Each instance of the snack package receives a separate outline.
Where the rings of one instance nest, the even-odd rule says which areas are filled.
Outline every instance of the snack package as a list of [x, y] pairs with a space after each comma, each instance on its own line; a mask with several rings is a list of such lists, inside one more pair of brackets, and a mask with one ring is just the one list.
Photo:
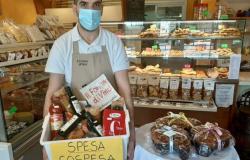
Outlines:
[[148, 78], [149, 92], [149, 97], [159, 97], [160, 89], [160, 85], [159, 87], [160, 81], [160, 75], [158, 74], [150, 74]]
[[140, 74], [139, 76], [138, 74], [137, 85], [137, 91], [136, 93], [137, 97], [148, 97], [148, 78], [146, 74]]
[[229, 131], [221, 128], [216, 124], [208, 123], [208, 122], [204, 125], [197, 126], [191, 129], [191, 132], [192, 140], [199, 155], [207, 157], [211, 155], [214, 151], [220, 151], [230, 146], [234, 146], [235, 145], [235, 141], [233, 137]]
[[182, 80], [182, 99], [185, 100], [190, 100], [191, 98], [191, 82], [192, 82], [191, 78], [185, 77], [183, 77]]
[[177, 128], [176, 126], [171, 127], [165, 125], [160, 128], [158, 128], [155, 126], [154, 125], [151, 129], [151, 137], [156, 150], [158, 152], [161, 154], [166, 154], [170, 153], [177, 152], [182, 160], [187, 160], [189, 157], [190, 152], [191, 148], [191, 143], [189, 139], [188, 132], [181, 128]]
[[179, 89], [180, 78], [178, 77], [170, 77], [170, 81], [169, 92], [169, 98], [172, 99], [178, 99], [178, 95]]
[[203, 84], [204, 80], [202, 79], [194, 79], [193, 82], [193, 90], [192, 92], [193, 100], [200, 101], [198, 100], [202, 100], [203, 92]]
[[184, 113], [180, 112], [179, 114], [171, 113], [173, 112], [168, 112], [168, 115], [164, 117], [160, 118], [155, 121], [157, 129], [158, 128], [159, 128], [165, 125], [170, 126], [176, 126], [180, 128], [187, 129], [185, 130], [189, 130], [193, 127], [199, 125], [201, 125], [201, 122], [198, 120], [194, 118], [187, 118]]
[[167, 99], [168, 97], [169, 82], [169, 77], [163, 76], [160, 78], [160, 98], [163, 99]]
[[204, 82], [204, 100], [208, 101], [210, 105], [213, 101], [213, 96], [215, 84], [215, 80], [213, 79], [205, 79]]
[[131, 92], [131, 96], [134, 97], [136, 97], [137, 93], [136, 95], [137, 89], [137, 74], [134, 72], [129, 72], [129, 80]]

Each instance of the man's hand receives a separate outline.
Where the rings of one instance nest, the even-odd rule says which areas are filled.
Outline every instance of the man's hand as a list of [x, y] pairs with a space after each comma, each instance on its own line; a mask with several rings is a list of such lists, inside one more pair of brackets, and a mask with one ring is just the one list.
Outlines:
[[135, 137], [135, 130], [134, 126], [130, 128], [130, 134], [128, 146], [127, 159], [128, 160], [133, 160], [134, 158], [134, 154], [135, 144], [136, 140], [135, 142], [136, 138]]

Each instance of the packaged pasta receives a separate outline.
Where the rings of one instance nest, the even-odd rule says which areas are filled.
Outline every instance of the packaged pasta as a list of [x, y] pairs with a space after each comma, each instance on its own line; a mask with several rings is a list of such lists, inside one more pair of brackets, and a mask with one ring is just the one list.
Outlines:
[[168, 97], [169, 82], [169, 77], [165, 76], [161, 76], [160, 81], [160, 98], [163, 99], [167, 99]]
[[159, 97], [160, 89], [160, 75], [158, 74], [150, 74], [148, 77], [148, 83], [149, 87], [148, 92], [149, 90], [148, 94], [149, 92], [149, 97]]
[[213, 95], [215, 83], [215, 80], [213, 79], [205, 79], [204, 82], [204, 100], [208, 101], [210, 105], [211, 103], [212, 105], [213, 99]]
[[170, 77], [170, 81], [169, 92], [169, 98], [172, 99], [178, 99], [178, 95], [179, 89], [180, 78], [178, 77]]
[[193, 93], [192, 91], [193, 100], [198, 100], [196, 101], [202, 100], [203, 92], [203, 84], [204, 80], [202, 79], [194, 79], [193, 82]]
[[182, 90], [181, 94], [182, 92], [182, 99], [185, 100], [190, 100], [191, 98], [191, 85], [192, 79], [189, 77], [183, 77], [182, 80], [182, 88], [181, 86]]
[[131, 96], [134, 97], [138, 96], [137, 95], [136, 93], [137, 91], [137, 77], [138, 77], [136, 73], [134, 72], [129, 72], [129, 80], [131, 92]]
[[147, 74], [139, 74], [137, 80], [137, 91], [136, 93], [137, 97], [148, 97], [148, 79]]

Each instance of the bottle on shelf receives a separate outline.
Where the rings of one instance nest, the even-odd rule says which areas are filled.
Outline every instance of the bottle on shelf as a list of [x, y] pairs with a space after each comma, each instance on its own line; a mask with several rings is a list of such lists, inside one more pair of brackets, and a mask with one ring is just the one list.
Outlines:
[[51, 134], [51, 139], [53, 139], [59, 135], [59, 131], [60, 129], [63, 125], [64, 121], [63, 114], [63, 110], [61, 106], [59, 105], [51, 104], [50, 109], [49, 107], [50, 118]]

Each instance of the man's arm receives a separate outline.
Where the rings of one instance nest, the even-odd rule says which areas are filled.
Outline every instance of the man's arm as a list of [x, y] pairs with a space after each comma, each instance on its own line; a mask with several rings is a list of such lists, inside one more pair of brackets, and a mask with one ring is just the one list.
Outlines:
[[124, 97], [126, 105], [129, 111], [130, 117], [130, 138], [128, 146], [128, 160], [133, 160], [134, 155], [135, 141], [135, 135], [134, 118], [134, 112], [133, 103], [131, 95], [129, 82], [128, 75], [128, 71], [126, 70], [121, 71], [115, 72], [115, 77], [118, 89], [119, 94], [123, 97]]
[[55, 92], [61, 88], [64, 84], [64, 79], [65, 79], [63, 74], [59, 74], [51, 73], [50, 76], [49, 80], [49, 84], [45, 99], [44, 109], [43, 111], [43, 115], [46, 116], [48, 112], [49, 108], [49, 107], [51, 104], [51, 98], [54, 92]]

